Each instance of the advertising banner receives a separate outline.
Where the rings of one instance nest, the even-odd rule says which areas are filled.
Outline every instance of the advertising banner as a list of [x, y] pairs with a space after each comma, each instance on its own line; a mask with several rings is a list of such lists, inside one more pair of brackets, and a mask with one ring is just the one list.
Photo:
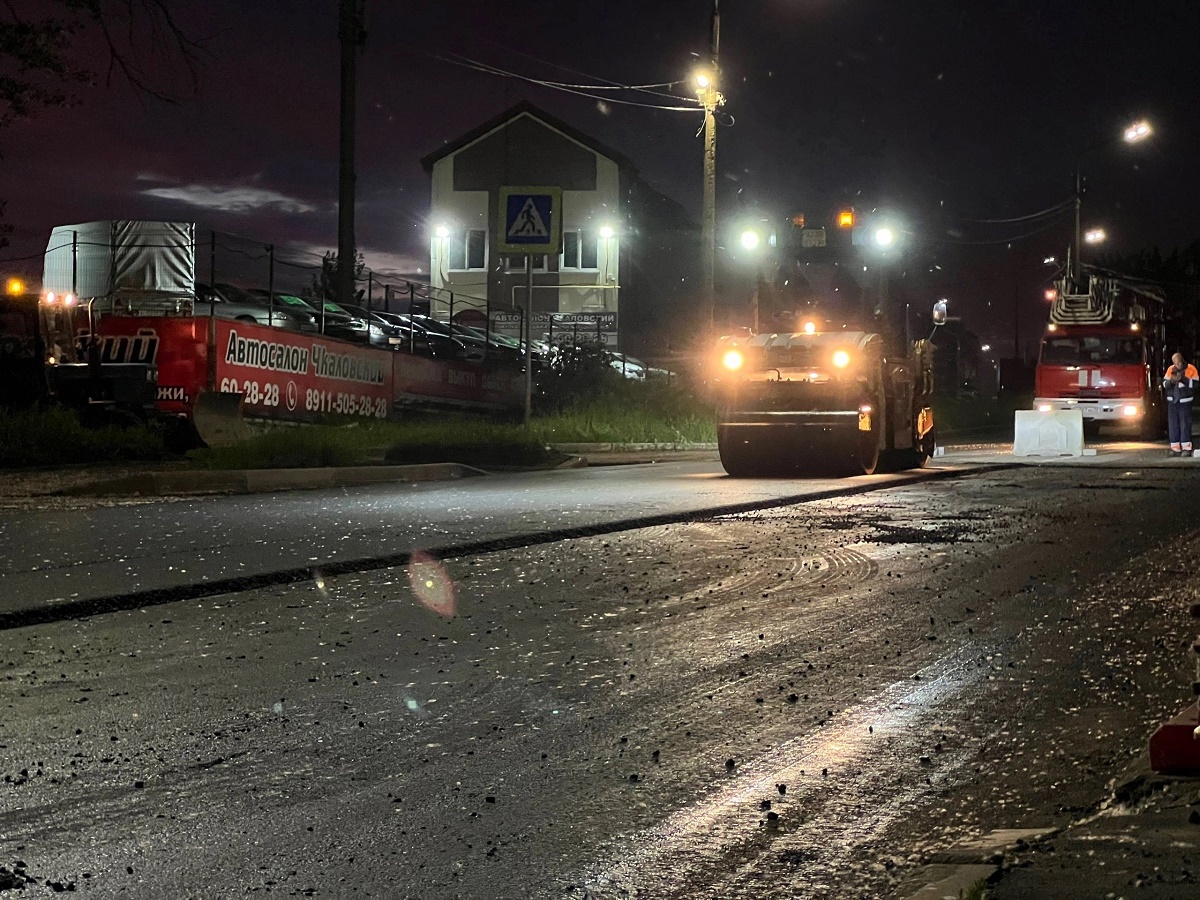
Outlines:
[[107, 315], [99, 323], [103, 361], [145, 363], [157, 366], [159, 409], [167, 413], [190, 415], [197, 397], [206, 386], [209, 371], [208, 332], [213, 328], [215, 357], [212, 361], [216, 391], [244, 394], [244, 413], [249, 416], [315, 422], [334, 416], [383, 419], [391, 416], [394, 402], [413, 404], [448, 402], [493, 408], [520, 407], [523, 400], [523, 375], [512, 370], [486, 371], [482, 366], [433, 359], [237, 321], [199, 317], [132, 317]]
[[523, 374], [512, 370], [486, 372], [482, 366], [431, 359], [396, 352], [393, 363], [393, 380], [396, 401], [409, 403], [432, 399], [493, 407], [519, 407], [523, 402]]
[[131, 317], [107, 315], [100, 318], [97, 331], [101, 339], [101, 362], [146, 363], [157, 367], [157, 406], [161, 411], [172, 414], [189, 414], [196, 398], [205, 385], [207, 373], [207, 341], [208, 319], [172, 317]]
[[333, 415], [385, 419], [391, 414], [393, 352], [238, 321], [216, 320], [216, 390], [244, 394], [246, 414], [268, 418], [317, 419]]

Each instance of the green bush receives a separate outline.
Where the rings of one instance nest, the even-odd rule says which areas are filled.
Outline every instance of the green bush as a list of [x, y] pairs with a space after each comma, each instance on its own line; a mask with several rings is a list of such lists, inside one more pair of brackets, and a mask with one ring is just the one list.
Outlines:
[[612, 355], [597, 343], [563, 344], [552, 357], [549, 363], [537, 376], [534, 406], [537, 414], [553, 414], [583, 403], [590, 403], [614, 392], [625, 379], [611, 365]]
[[547, 449], [549, 444], [594, 442], [645, 443], [696, 443], [716, 440], [713, 410], [678, 384], [634, 381], [620, 378], [606, 383], [599, 397], [587, 402], [575, 402], [554, 413], [536, 417], [529, 427], [465, 417], [415, 419], [401, 422], [376, 422], [337, 426], [279, 427], [231, 447], [197, 449], [188, 454], [197, 466], [216, 469], [347, 466], [386, 462], [397, 463], [456, 462], [483, 467], [548, 465], [563, 460], [565, 455]]
[[0, 467], [36, 466], [163, 459], [167, 455], [162, 430], [151, 424], [142, 424], [125, 427], [113, 425], [94, 428], [85, 427], [74, 410], [58, 407], [14, 412], [0, 410]]
[[608, 383], [593, 399], [568, 406], [555, 413], [536, 418], [532, 424], [532, 432], [547, 443], [606, 442], [632, 443], [651, 442], [680, 443], [715, 442], [715, 414], [712, 406], [699, 399], [683, 384], [661, 380], [642, 382], [618, 377], [616, 381]]

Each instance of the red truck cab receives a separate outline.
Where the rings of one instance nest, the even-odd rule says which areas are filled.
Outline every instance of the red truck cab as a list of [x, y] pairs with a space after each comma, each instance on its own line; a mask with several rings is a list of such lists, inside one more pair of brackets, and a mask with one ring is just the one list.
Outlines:
[[1079, 409], [1087, 432], [1095, 434], [1102, 425], [1114, 426], [1154, 437], [1161, 429], [1162, 405], [1158, 382], [1165, 347], [1161, 298], [1143, 284], [1132, 284], [1119, 278], [1091, 276], [1087, 291], [1067, 291], [1068, 283], [1060, 281], [1040, 348], [1036, 372], [1034, 408], [1042, 412]]
[[1056, 326], [1052, 324], [1043, 337], [1036, 374], [1035, 408], [1043, 411], [1079, 409], [1085, 423], [1097, 428], [1102, 424], [1125, 426], [1140, 429], [1147, 412], [1154, 412], [1148, 400], [1155, 383], [1154, 374], [1150, 370], [1146, 339], [1136, 325], [1084, 326]]

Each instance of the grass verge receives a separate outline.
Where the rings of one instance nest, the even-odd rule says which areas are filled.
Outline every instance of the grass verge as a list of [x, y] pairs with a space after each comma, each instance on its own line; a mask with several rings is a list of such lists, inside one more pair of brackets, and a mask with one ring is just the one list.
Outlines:
[[0, 467], [6, 468], [163, 459], [168, 456], [162, 431], [149, 424], [126, 427], [109, 426], [100, 428], [84, 427], [75, 411], [51, 406], [47, 409], [12, 412], [0, 411]]
[[715, 441], [715, 421], [711, 410], [678, 388], [667, 385], [640, 385], [534, 419], [530, 427], [466, 418], [278, 428], [231, 447], [195, 449], [188, 455], [199, 468], [234, 469], [347, 466], [385, 462], [402, 464], [453, 462], [482, 467], [530, 467], [556, 464], [567, 458], [547, 446], [556, 443], [694, 443]]

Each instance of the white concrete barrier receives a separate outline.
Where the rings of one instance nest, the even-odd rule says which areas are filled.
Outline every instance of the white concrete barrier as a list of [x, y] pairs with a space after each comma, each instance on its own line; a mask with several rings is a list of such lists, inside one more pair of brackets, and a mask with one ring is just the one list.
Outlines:
[[1015, 412], [1013, 455], [1017, 457], [1040, 456], [1071, 456], [1078, 457], [1083, 455], [1083, 420], [1080, 410], [1059, 410], [1043, 412], [1034, 410], [1020, 410]]

